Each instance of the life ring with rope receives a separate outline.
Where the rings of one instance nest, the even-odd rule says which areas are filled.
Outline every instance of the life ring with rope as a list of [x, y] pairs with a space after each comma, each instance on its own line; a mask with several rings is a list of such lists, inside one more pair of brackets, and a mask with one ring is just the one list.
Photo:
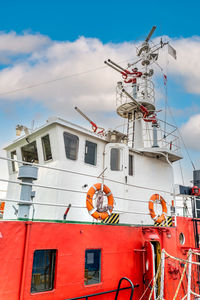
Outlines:
[[[114, 204], [114, 199], [113, 195], [111, 191], [106, 185], [102, 185], [101, 183], [96, 183], [88, 190], [86, 198], [86, 206], [90, 215], [94, 218], [100, 220], [98, 219], [102, 220], [106, 219], [112, 212]], [[103, 206], [103, 193], [105, 193], [107, 197], [108, 203], [106, 206]], [[93, 203], [93, 199], [94, 195], [97, 191], [97, 195], [96, 200], [97, 203], [96, 208]]]
[[[165, 219], [166, 221], [167, 211], [167, 207], [166, 202], [163, 197], [158, 194], [153, 194], [155, 195], [152, 195], [149, 201], [149, 207], [150, 215], [153, 220], [158, 223], [162, 223]], [[162, 207], [162, 214], [160, 215], [156, 215], [155, 211], [154, 210], [154, 203], [156, 202], [159, 201]]]

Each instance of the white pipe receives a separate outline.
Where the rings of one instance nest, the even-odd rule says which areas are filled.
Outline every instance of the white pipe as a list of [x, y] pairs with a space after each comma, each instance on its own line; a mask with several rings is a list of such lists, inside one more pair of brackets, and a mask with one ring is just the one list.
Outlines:
[[189, 253], [189, 257], [188, 261], [189, 259], [188, 274], [188, 285], [187, 296], [187, 300], [190, 300], [191, 290], [191, 280], [192, 264], [192, 252], [190, 248]]
[[166, 250], [162, 249], [161, 258], [161, 282], [160, 295], [160, 299], [163, 300], [164, 294], [164, 273], [165, 269], [164, 271], [165, 267], [165, 251]]

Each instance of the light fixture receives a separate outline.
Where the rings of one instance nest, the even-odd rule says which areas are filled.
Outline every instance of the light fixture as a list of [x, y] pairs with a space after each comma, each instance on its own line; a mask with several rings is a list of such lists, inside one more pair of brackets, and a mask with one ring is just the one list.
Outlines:
[[19, 136], [20, 136], [23, 130], [24, 130], [25, 135], [29, 135], [29, 130], [26, 126], [20, 125], [18, 124], [16, 127], [16, 135]]

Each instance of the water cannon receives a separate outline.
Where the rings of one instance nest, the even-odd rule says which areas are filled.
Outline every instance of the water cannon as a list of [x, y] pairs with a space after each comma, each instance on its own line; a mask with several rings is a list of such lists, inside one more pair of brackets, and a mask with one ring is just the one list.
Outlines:
[[139, 71], [138, 72], [138, 68], [133, 68], [131, 71], [127, 69], [125, 69], [120, 66], [111, 60], [109, 58], [108, 61], [104, 61], [104, 63], [112, 68], [118, 72], [121, 73], [123, 80], [124, 78], [124, 83], [131, 83], [136, 84], [138, 78], [142, 77], [143, 73]]
[[92, 128], [93, 132], [99, 135], [100, 135], [104, 136], [105, 132], [105, 129], [101, 127], [99, 127], [89, 118], [77, 107], [75, 107], [75, 110], [89, 122], [92, 126]]

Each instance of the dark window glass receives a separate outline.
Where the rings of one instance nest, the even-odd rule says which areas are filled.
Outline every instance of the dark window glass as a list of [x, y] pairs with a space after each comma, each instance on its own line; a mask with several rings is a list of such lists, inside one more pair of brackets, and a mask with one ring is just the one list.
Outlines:
[[36, 141], [29, 143], [21, 148], [22, 156], [22, 160], [27, 162], [38, 163], [38, 155], [37, 150]]
[[77, 159], [78, 149], [79, 142], [79, 138], [75, 135], [69, 134], [71, 133], [64, 132], [64, 140], [66, 156], [68, 159], [75, 160]]
[[[14, 161], [12, 161], [12, 171], [14, 172], [18, 171], [18, 163]], [[17, 157], [16, 150], [15, 150], [11, 152], [11, 159], [13, 159], [17, 160]]]
[[129, 175], [132, 176], [133, 176], [133, 155], [130, 155], [129, 153]]
[[41, 141], [42, 140], [43, 151], [44, 159], [46, 161], [52, 159], [51, 147], [50, 142], [49, 135], [45, 135], [47, 136], [42, 137]]
[[112, 148], [111, 150], [111, 154], [110, 163], [111, 170], [116, 171], [120, 171], [120, 149], [116, 148]]
[[200, 209], [200, 199], [197, 198], [196, 201], [196, 208], [199, 209]]
[[200, 199], [198, 198], [196, 198], [196, 217], [199, 218], [200, 218]]
[[89, 141], [86, 141], [85, 148], [85, 163], [91, 164], [92, 165], [96, 165], [97, 148], [97, 144]]
[[101, 266], [101, 250], [97, 249], [91, 249], [85, 251], [85, 285], [89, 285], [99, 283], [101, 280], [101, 276], [100, 272]]
[[34, 253], [33, 264], [32, 275], [31, 288], [31, 292], [34, 293], [51, 290], [54, 288], [54, 282], [55, 268], [56, 250], [36, 250]]

